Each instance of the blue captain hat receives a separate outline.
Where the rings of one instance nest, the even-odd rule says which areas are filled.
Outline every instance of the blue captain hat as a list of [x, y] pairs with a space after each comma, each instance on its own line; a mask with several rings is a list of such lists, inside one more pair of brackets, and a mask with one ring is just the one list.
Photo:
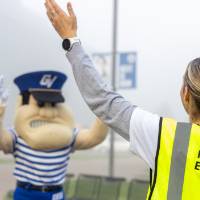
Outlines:
[[37, 72], [32, 72], [23, 74], [19, 76], [14, 79], [14, 83], [16, 84], [19, 89], [21, 94], [25, 93], [23, 92], [28, 92], [33, 95], [36, 100], [40, 102], [56, 103], [60, 103], [65, 101], [65, 100], [62, 94], [62, 88], [67, 79], [66, 75], [60, 72], [54, 71], [35, 71]]

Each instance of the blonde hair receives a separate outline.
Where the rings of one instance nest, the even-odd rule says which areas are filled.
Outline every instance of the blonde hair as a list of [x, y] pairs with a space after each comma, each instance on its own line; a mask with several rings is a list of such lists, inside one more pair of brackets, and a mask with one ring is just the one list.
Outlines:
[[188, 65], [185, 73], [184, 80], [185, 85], [189, 87], [188, 88], [191, 94], [198, 109], [200, 112], [200, 58], [195, 58], [197, 59], [192, 60]]

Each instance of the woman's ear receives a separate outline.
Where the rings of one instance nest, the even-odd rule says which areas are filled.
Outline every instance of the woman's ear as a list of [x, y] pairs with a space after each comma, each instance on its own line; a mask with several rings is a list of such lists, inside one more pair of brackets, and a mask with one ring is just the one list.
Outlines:
[[191, 97], [188, 87], [185, 85], [183, 85], [181, 89], [181, 92], [180, 92], [182, 103], [186, 112], [189, 114], [190, 102], [190, 95]]
[[184, 89], [183, 93], [183, 97], [186, 103], [187, 101], [188, 105], [190, 102], [190, 95], [191, 97], [189, 90], [187, 86], [184, 86], [184, 87], [183, 91]]

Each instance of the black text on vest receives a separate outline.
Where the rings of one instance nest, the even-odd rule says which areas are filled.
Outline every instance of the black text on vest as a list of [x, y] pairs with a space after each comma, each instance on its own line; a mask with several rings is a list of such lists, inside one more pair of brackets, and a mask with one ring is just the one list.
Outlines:
[[[200, 161], [197, 161], [195, 165], [195, 170], [200, 170]], [[200, 151], [199, 149], [198, 155], [198, 159], [200, 159]]]

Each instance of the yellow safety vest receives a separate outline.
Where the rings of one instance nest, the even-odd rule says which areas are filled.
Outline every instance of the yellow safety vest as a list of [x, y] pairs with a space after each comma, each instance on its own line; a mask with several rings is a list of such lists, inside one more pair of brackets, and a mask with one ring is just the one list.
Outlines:
[[172, 119], [164, 118], [160, 120], [160, 132], [159, 136], [155, 167], [154, 176], [151, 182], [147, 196], [147, 200], [200, 200], [200, 126], [195, 124], [187, 123], [180, 123]]

